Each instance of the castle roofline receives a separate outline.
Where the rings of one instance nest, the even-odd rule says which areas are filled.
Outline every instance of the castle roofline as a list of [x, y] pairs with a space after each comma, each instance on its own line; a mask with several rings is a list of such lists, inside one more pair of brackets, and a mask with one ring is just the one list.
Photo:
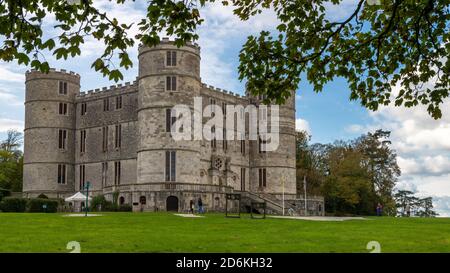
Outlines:
[[[77, 73], [72, 71], [67, 71], [66, 69], [62, 69], [50, 68], [48, 73], [60, 73], [62, 74], [75, 76], [79, 78], [80, 78], [80, 74]], [[26, 75], [34, 73], [39, 73], [46, 74], [42, 72], [35, 69], [31, 69], [31, 70], [26, 71]]]
[[240, 94], [236, 93], [223, 89], [215, 87], [211, 85], [205, 84], [207, 83], [202, 83], [202, 87], [205, 88], [209, 89], [209, 90], [221, 93], [228, 95], [230, 95], [237, 98], [246, 98], [246, 96], [241, 96]]
[[81, 91], [77, 97], [83, 97], [93, 95], [98, 95], [121, 89], [133, 88], [137, 86], [137, 80], [136, 80], [132, 82], [126, 82], [122, 84], [112, 85], [108, 87], [102, 87], [90, 90], [85, 91]]
[[[160, 41], [159, 45], [154, 46], [157, 47], [161, 45], [174, 45], [175, 41], [176, 40], [171, 40], [171, 39], [167, 37], [163, 37]], [[190, 47], [195, 49], [200, 50], [200, 47], [198, 43], [188, 41], [184, 46], [186, 47]], [[145, 44], [144, 46], [141, 42], [138, 47], [139, 49], [147, 47]]]

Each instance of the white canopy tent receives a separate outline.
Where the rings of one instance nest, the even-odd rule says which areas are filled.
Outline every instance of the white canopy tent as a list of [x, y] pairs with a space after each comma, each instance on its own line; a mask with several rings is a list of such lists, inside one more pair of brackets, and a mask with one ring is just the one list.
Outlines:
[[[81, 211], [82, 211], [82, 204], [87, 205], [83, 203], [86, 202], [86, 195], [80, 192], [77, 192], [77, 193], [67, 198], [65, 198], [65, 201], [68, 202], [74, 203], [74, 204], [78, 202], [80, 203], [80, 206], [78, 206], [74, 209]], [[88, 197], [88, 202], [91, 201], [92, 198], [90, 197]]]

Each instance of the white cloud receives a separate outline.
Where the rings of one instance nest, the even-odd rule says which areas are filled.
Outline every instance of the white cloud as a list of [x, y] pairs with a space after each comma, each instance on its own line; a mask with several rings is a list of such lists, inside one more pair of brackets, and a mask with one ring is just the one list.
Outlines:
[[24, 127], [24, 123], [22, 120], [18, 120], [5, 118], [0, 118], [0, 132], [5, 132], [11, 129], [15, 130], [22, 131]]
[[2, 64], [0, 64], [0, 81], [13, 82], [18, 82], [23, 83], [25, 79], [25, 78], [24, 74], [11, 71], [10, 69], [6, 68], [4, 63]]
[[296, 121], [295, 126], [296, 124], [296, 130], [299, 131], [305, 131], [309, 134], [311, 134], [311, 130], [310, 127], [309, 122], [303, 119], [299, 118], [297, 118]]
[[354, 125], [347, 126], [345, 129], [346, 132], [355, 134], [356, 133], [361, 133], [365, 132], [365, 127], [361, 125], [357, 124], [352, 124]]

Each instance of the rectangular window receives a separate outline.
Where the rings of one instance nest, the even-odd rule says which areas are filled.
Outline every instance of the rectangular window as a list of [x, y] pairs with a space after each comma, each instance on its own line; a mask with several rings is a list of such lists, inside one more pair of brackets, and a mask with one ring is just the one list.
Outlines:
[[264, 168], [260, 168], [259, 171], [259, 187], [266, 187], [266, 169]]
[[176, 66], [177, 62], [177, 52], [175, 51], [167, 51], [166, 60], [166, 65], [169, 66]]
[[177, 181], [176, 180], [176, 152], [174, 151], [166, 151], [165, 166], [165, 175], [166, 181], [171, 182]]
[[241, 154], [245, 155], [246, 146], [245, 141], [246, 140], [241, 140]]
[[60, 81], [59, 84], [59, 94], [62, 95], [67, 95], [67, 82]]
[[223, 150], [226, 151], [227, 151], [228, 147], [228, 141], [226, 139], [226, 129], [223, 129]]
[[245, 191], [245, 187], [246, 175], [246, 170], [245, 168], [241, 168], [241, 191]]
[[227, 105], [224, 101], [222, 104], [222, 110], [224, 118], [226, 117], [226, 112], [227, 114], [226, 110], [226, 107]]
[[66, 165], [62, 164], [58, 164], [58, 184], [66, 184]]
[[107, 186], [107, 178], [108, 166], [108, 162], [103, 162], [102, 165], [102, 186], [105, 187]]
[[80, 190], [84, 189], [85, 185], [86, 178], [85, 175], [85, 165], [80, 165], [79, 168], [79, 184]]
[[68, 109], [67, 103], [59, 103], [59, 115], [67, 115], [68, 111], [67, 109]]
[[259, 153], [266, 153], [266, 147], [267, 141], [265, 140], [263, 141], [260, 137], [259, 139]]
[[174, 116], [172, 116], [171, 111], [173, 109], [168, 108], [167, 110], [166, 108], [166, 132], [171, 132], [171, 128], [174, 123], [175, 123], [176, 119], [176, 117]]
[[215, 150], [217, 146], [216, 138], [215, 133], [216, 131], [214, 126], [211, 128], [212, 132], [213, 136], [212, 134], [211, 144], [211, 148]]
[[121, 146], [121, 142], [122, 128], [121, 124], [115, 126], [115, 148], [120, 148]]
[[177, 89], [177, 80], [176, 76], [167, 76], [166, 79], [166, 90], [169, 91], [176, 91]]
[[116, 99], [116, 110], [121, 109], [122, 109], [122, 96], [117, 96]]
[[67, 130], [59, 130], [58, 136], [59, 138], [59, 142], [58, 140], [59, 144], [59, 149], [63, 149], [64, 150], [66, 149], [67, 135]]
[[122, 162], [118, 161], [113, 165], [115, 165], [115, 169], [114, 171], [115, 175], [115, 179], [114, 181], [115, 185], [120, 185], [121, 181], [121, 163]]
[[86, 130], [81, 130], [80, 133], [80, 153], [84, 153], [86, 150]]
[[86, 115], [87, 109], [87, 104], [85, 103], [81, 103], [81, 116], [82, 116]]
[[102, 150], [103, 152], [107, 152], [108, 148], [108, 127], [106, 126], [102, 128]]
[[103, 101], [103, 111], [109, 111], [109, 99], [107, 98], [106, 97]]

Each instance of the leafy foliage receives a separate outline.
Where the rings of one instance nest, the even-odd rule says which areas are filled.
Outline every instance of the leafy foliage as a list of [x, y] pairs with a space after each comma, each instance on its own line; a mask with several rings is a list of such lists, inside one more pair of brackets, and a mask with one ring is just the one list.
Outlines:
[[308, 145], [309, 136], [302, 132], [297, 135], [297, 180], [298, 188], [302, 190], [303, 179], [306, 178], [308, 183], [307, 194], [322, 194], [325, 198], [325, 208], [327, 212], [337, 214], [358, 214], [371, 215], [375, 213], [375, 208], [379, 202], [384, 206], [384, 212], [390, 215], [395, 215], [396, 208], [393, 196], [393, 189], [400, 173], [396, 160], [396, 153], [389, 148], [388, 138], [390, 133], [379, 130], [374, 133], [369, 133], [349, 142], [337, 141], [333, 144], [320, 144]]
[[433, 209], [432, 198], [428, 197], [420, 199], [414, 195], [414, 192], [406, 190], [399, 190], [394, 196], [398, 210], [398, 215], [403, 217], [407, 216], [408, 217], [412, 215], [423, 217], [434, 217], [438, 215]]
[[33, 199], [29, 199], [27, 205], [29, 213], [30, 212], [42, 212], [53, 213], [57, 212], [59, 203], [57, 200], [46, 199], [36, 198], [31, 198]]
[[[449, 97], [450, 75], [450, 49], [449, 12], [450, 0], [381, 0], [379, 6], [368, 0], [357, 0], [354, 10], [342, 21], [331, 20], [327, 14], [327, 7], [341, 4], [344, 0], [299, 0], [295, 1], [275, 0], [222, 0], [220, 4], [233, 7], [235, 15], [244, 21], [269, 9], [275, 11], [279, 21], [275, 32], [263, 31], [257, 36], [249, 36], [241, 51], [239, 71], [241, 81], [246, 79], [248, 92], [267, 95], [267, 101], [284, 102], [298, 86], [301, 75], [305, 75], [316, 92], [321, 92], [326, 84], [336, 78], [345, 78], [349, 85], [352, 100], [359, 100], [367, 109], [375, 110], [392, 102], [396, 105], [410, 107], [422, 104], [427, 106], [429, 114], [435, 118], [440, 118], [442, 114], [440, 107], [444, 98]], [[126, 51], [138, 41], [148, 46], [159, 44], [161, 32], [175, 37], [175, 44], [179, 46], [199, 38], [195, 31], [203, 22], [200, 12], [203, 6], [216, 0], [181, 1], [177, 0], [149, 0], [146, 15], [137, 25], [140, 32], [134, 37], [129, 37], [128, 31], [134, 24], [124, 24], [95, 8], [92, 0], [81, 0], [79, 4], [70, 4], [66, 1], [42, 0], [26, 1], [0, 0], [0, 37], [4, 38], [3, 46], [0, 50], [0, 60], [7, 61], [14, 60], [45, 72], [51, 67], [41, 52], [48, 49], [57, 59], [75, 57], [81, 54], [80, 47], [88, 36], [104, 42], [104, 52], [92, 63], [92, 68], [113, 80], [117, 81], [123, 78], [122, 72], [112, 62], [113, 56], [118, 55], [121, 67], [127, 69], [133, 65]], [[53, 27], [59, 32], [57, 37], [49, 38], [41, 23], [53, 14], [58, 24]], [[114, 0], [118, 4], [123, 4], [127, 0]]]
[[0, 202], [0, 210], [3, 212], [25, 212], [27, 207], [27, 199], [23, 198], [7, 197]]
[[22, 190], [23, 168], [23, 155], [21, 150], [19, 150], [20, 146], [21, 146], [22, 134], [16, 131], [11, 130], [7, 132], [7, 137], [5, 141], [0, 142], [0, 188], [7, 189], [11, 191], [18, 192]]

